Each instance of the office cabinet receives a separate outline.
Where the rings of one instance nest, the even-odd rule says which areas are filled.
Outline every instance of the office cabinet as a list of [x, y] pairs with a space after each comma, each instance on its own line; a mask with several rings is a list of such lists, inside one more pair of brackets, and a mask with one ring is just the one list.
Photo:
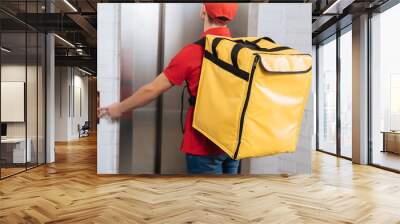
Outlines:
[[389, 152], [393, 153], [400, 154], [400, 132], [382, 132], [383, 134], [383, 152]]

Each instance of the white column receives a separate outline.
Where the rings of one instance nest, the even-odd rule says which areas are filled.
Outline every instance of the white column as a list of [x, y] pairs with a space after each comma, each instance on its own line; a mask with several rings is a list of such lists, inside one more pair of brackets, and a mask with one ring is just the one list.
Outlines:
[[47, 85], [46, 92], [47, 97], [46, 99], [47, 103], [46, 110], [46, 152], [46, 163], [51, 163], [55, 161], [55, 147], [54, 143], [55, 135], [55, 49], [54, 34], [47, 34], [46, 39], [47, 50], [46, 55], [47, 64], [46, 73], [46, 81]]
[[[98, 70], [97, 81], [97, 87], [100, 94], [100, 107], [105, 106], [120, 100], [120, 67], [119, 63], [120, 23], [120, 4], [106, 4], [98, 4], [98, 17], [97, 25], [98, 23], [98, 37], [97, 41], [98, 51], [102, 53], [97, 55], [97, 66]], [[115, 174], [119, 173], [118, 166], [119, 168], [119, 122], [108, 119], [101, 119], [97, 129], [97, 174]]]

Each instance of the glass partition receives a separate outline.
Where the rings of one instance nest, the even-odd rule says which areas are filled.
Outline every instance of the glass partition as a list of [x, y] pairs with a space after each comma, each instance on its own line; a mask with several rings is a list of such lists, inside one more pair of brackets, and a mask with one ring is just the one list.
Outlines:
[[[46, 43], [45, 34], [7, 14], [0, 12], [0, 39], [1, 51], [0, 64], [1, 68], [0, 79], [1, 83], [0, 88], [1, 92], [0, 103], [1, 138], [0, 151], [0, 178], [4, 178], [37, 166], [37, 165], [45, 163], [45, 62], [46, 58], [45, 45]], [[45, 1], [21, 1], [17, 2], [1, 2], [0, 6], [11, 8], [21, 15], [26, 12], [31, 13], [43, 13], [45, 9], [44, 6]]]
[[318, 96], [318, 133], [318, 149], [327, 152], [336, 154], [336, 92], [336, 44], [336, 38], [334, 35], [324, 43], [320, 44], [318, 48]]
[[341, 121], [340, 128], [340, 155], [348, 158], [352, 158], [352, 31], [350, 26], [341, 33], [340, 40], [340, 123]]
[[398, 54], [400, 51], [400, 47], [399, 43], [400, 35], [397, 28], [400, 20], [400, 3], [384, 12], [373, 16], [371, 20], [372, 47], [371, 50], [372, 63], [371, 84], [371, 110], [370, 112], [372, 149], [371, 152], [371, 162], [376, 165], [400, 171], [400, 102], [399, 98], [400, 94], [400, 66]]
[[46, 56], [46, 49], [45, 47], [46, 43], [45, 34], [41, 33], [38, 33], [38, 61], [37, 70], [38, 68], [37, 84], [38, 98], [37, 96], [38, 103], [37, 108], [37, 124], [38, 122], [37, 145], [38, 149], [37, 150], [38, 155], [37, 156], [37, 161], [39, 165], [44, 164], [46, 160], [45, 141], [45, 101], [46, 98], [45, 93], [46, 93], [45, 89], [46, 85], [45, 84], [46, 78], [45, 74]]
[[27, 151], [31, 153], [29, 153], [30, 158], [27, 164], [28, 169], [37, 165], [37, 160], [38, 156], [37, 152], [38, 148], [37, 134], [38, 130], [38, 90], [37, 86], [38, 72], [38, 65], [37, 67], [38, 59], [38, 50], [37, 48], [38, 36], [36, 32], [29, 31], [27, 34], [27, 79], [26, 83], [27, 87], [26, 102], [27, 124]]
[[6, 177], [25, 170], [26, 168], [26, 162], [31, 162], [31, 151], [27, 150], [27, 140], [26, 109], [26, 81], [27, 69], [26, 62], [27, 58], [26, 37], [26, 32], [14, 32], [6, 33], [2, 32], [1, 37], [1, 104], [0, 108], [1, 112], [2, 138], [1, 136], [1, 176]]

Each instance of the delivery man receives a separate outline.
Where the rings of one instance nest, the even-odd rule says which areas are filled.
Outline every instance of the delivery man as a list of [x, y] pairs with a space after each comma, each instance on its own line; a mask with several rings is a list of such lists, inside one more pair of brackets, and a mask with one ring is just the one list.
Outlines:
[[[185, 46], [175, 56], [161, 74], [156, 77], [153, 81], [143, 86], [137, 91], [129, 97], [121, 102], [113, 104], [104, 108], [98, 109], [99, 117], [109, 116], [114, 119], [118, 118], [125, 112], [138, 108], [147, 104], [169, 89], [174, 85], [181, 85], [186, 82], [190, 93], [196, 97], [200, 77], [202, 61], [204, 50], [202, 46], [193, 43]], [[185, 124], [185, 129], [181, 149], [186, 155], [187, 169], [190, 174], [236, 174], [238, 171], [239, 162], [232, 159], [214, 144], [199, 132], [192, 128], [194, 109], [191, 105], [187, 112]], [[227, 24], [235, 17], [238, 7], [237, 3], [204, 3], [200, 12], [200, 16], [204, 24], [204, 31], [200, 37], [205, 37], [207, 34], [230, 37], [231, 35]]]

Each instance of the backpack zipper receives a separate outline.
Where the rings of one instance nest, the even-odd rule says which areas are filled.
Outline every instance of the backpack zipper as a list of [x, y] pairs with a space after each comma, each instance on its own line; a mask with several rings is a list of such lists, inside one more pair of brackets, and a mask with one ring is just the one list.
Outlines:
[[256, 55], [252, 65], [252, 67], [249, 79], [247, 92], [246, 97], [242, 111], [240, 120], [239, 133], [237, 146], [234, 155], [234, 159], [236, 160], [239, 150], [241, 142], [242, 133], [243, 129], [243, 126], [245, 115], [247, 108], [251, 92], [252, 85], [254, 73], [258, 62], [260, 58], [258, 55]]

